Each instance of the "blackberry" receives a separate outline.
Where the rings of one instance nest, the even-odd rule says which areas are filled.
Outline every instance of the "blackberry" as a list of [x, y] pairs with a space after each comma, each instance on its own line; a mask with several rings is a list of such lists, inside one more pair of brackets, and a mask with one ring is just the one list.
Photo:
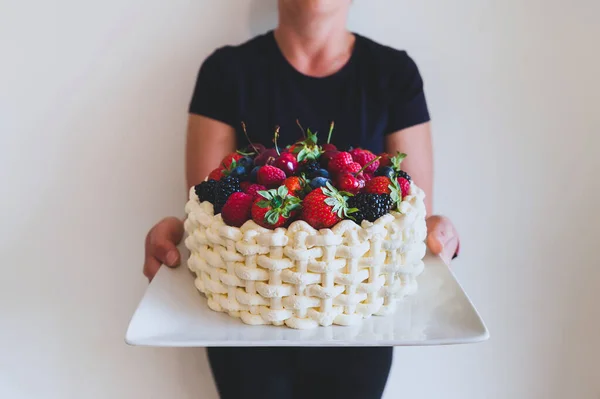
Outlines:
[[214, 205], [215, 199], [215, 191], [217, 184], [217, 180], [210, 179], [199, 184], [195, 186], [195, 192], [198, 197], [200, 202], [207, 201]]
[[349, 198], [347, 202], [350, 208], [358, 208], [357, 212], [351, 214], [359, 225], [361, 224], [363, 220], [367, 220], [371, 222], [375, 222], [379, 218], [387, 213], [391, 210], [393, 203], [391, 196], [387, 194], [359, 193], [354, 196]]
[[220, 213], [224, 205], [230, 196], [235, 192], [239, 192], [241, 191], [239, 178], [230, 176], [228, 176], [218, 181], [216, 187], [215, 192], [214, 213], [216, 214]]
[[405, 171], [401, 170], [400, 169], [397, 173], [396, 177], [399, 178], [404, 178], [410, 182], [411, 181], [411, 177]]
[[312, 161], [308, 161], [305, 163], [301, 164], [299, 168], [298, 169], [299, 174], [300, 174], [304, 173], [307, 178], [310, 179], [314, 178], [314, 177], [318, 176], [318, 172], [320, 168], [321, 169], [320, 165], [318, 161], [310, 160]]

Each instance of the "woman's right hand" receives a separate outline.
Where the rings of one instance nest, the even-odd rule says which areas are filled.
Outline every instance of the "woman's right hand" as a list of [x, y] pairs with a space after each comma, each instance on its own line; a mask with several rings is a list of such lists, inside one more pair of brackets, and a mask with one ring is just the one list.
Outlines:
[[175, 217], [168, 217], [163, 219], [151, 228], [146, 237], [145, 242], [145, 257], [143, 269], [144, 275], [151, 281], [158, 271], [162, 264], [164, 264], [170, 267], [175, 267], [179, 265], [181, 260], [181, 255], [177, 248], [183, 236], [184, 232], [183, 222]]

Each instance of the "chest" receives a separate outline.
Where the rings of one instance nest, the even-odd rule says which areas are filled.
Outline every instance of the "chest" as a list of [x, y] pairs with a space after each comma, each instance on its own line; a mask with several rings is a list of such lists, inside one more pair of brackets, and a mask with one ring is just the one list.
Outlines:
[[277, 71], [272, 71], [263, 79], [250, 79], [240, 82], [239, 107], [240, 117], [246, 122], [251, 139], [270, 145], [276, 125], [280, 127], [280, 143], [284, 145], [291, 144], [302, 137], [302, 131], [298, 125], [298, 121], [303, 128], [318, 132], [320, 142], [324, 143], [327, 139], [330, 123], [335, 122], [331, 142], [340, 148], [359, 147], [367, 148], [375, 152], [383, 152], [383, 142], [388, 120], [388, 106], [385, 89], [381, 85], [356, 71], [334, 80], [308, 79], [300, 80], [288, 78]]

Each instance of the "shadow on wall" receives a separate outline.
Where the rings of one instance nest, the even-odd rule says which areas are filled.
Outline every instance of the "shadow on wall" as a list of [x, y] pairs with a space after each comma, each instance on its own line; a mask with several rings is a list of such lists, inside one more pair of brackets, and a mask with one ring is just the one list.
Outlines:
[[278, 12], [277, 11], [277, 6], [278, 0], [252, 0], [249, 9], [249, 29], [252, 37], [262, 34], [267, 30], [275, 27], [277, 23]]

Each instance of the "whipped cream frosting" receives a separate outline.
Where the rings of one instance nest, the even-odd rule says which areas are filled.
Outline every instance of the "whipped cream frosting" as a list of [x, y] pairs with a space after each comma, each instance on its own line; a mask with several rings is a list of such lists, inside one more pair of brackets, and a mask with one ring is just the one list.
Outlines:
[[372, 223], [365, 220], [360, 226], [350, 220], [344, 220], [329, 229], [316, 230], [303, 221], [293, 221], [288, 228], [266, 229], [249, 220], [239, 228], [226, 225], [219, 214], [214, 215], [213, 204], [200, 201], [191, 187], [185, 210], [188, 216], [184, 224], [187, 235], [185, 245], [191, 251], [187, 267], [196, 274], [195, 287], [207, 297], [208, 306], [215, 311], [226, 312], [231, 316], [240, 318], [245, 323], [255, 325], [270, 324], [305, 329], [333, 325], [353, 325], [373, 315], [388, 315], [395, 311], [397, 298], [412, 294], [418, 289], [417, 277], [423, 270], [424, 264], [426, 231], [424, 192], [412, 182], [410, 191], [400, 204], [399, 211], [390, 212]]

